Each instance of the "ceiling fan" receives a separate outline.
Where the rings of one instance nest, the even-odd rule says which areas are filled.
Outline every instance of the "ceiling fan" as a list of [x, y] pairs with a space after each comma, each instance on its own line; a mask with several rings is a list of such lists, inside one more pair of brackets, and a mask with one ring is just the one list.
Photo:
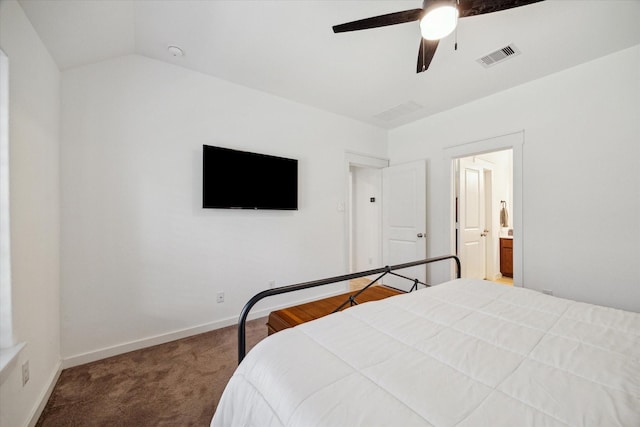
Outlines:
[[424, 0], [422, 8], [414, 9], [377, 16], [333, 26], [334, 33], [338, 33], [368, 29], [416, 21], [420, 21], [421, 32], [422, 36], [419, 47], [417, 67], [417, 74], [427, 70], [433, 58], [440, 39], [450, 34], [456, 27], [458, 18], [474, 16], [532, 4], [544, 0]]

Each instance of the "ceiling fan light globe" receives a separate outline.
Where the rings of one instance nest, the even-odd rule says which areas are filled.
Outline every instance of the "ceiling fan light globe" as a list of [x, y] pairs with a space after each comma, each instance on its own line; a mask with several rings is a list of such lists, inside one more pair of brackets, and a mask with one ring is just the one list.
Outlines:
[[456, 27], [458, 19], [458, 9], [454, 6], [448, 5], [444, 5], [432, 9], [426, 13], [424, 17], [420, 20], [420, 25], [422, 37], [428, 40], [438, 40], [443, 38], [450, 34]]

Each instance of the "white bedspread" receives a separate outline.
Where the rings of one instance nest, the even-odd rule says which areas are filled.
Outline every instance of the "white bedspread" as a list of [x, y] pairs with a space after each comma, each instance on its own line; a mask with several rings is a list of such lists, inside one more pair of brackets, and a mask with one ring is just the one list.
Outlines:
[[533, 291], [476, 280], [461, 279], [416, 292], [360, 305], [342, 312], [280, 332], [263, 341], [249, 353], [228, 384], [212, 422], [215, 427], [246, 426], [390, 426], [640, 426], [640, 314], [556, 298]]

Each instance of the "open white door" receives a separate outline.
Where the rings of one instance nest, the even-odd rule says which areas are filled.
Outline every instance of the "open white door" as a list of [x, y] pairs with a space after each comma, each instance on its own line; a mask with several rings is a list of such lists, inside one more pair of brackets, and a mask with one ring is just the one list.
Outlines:
[[[383, 170], [383, 264], [392, 265], [426, 259], [426, 164], [423, 160], [414, 162], [391, 166]], [[426, 282], [426, 265], [400, 271], [397, 273]], [[408, 291], [413, 283], [391, 276], [384, 277], [383, 283]]]
[[484, 172], [482, 166], [476, 165], [470, 158], [460, 159], [459, 176], [459, 254], [462, 266], [462, 277], [484, 279], [486, 275], [486, 251], [485, 238], [486, 234], [485, 221]]

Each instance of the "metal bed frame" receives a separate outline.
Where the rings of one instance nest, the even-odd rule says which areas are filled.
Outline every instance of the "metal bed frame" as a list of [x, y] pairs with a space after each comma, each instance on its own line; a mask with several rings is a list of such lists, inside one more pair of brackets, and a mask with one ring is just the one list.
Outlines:
[[377, 278], [355, 294], [349, 296], [347, 300], [333, 311], [336, 312], [343, 308], [346, 304], [357, 305], [356, 297], [388, 274], [414, 282], [409, 292], [417, 290], [419, 284], [429, 287], [432, 286], [422, 282], [394, 272], [396, 270], [452, 259], [456, 262], [456, 278], [461, 278], [461, 266], [459, 258], [454, 255], [447, 255], [422, 260], [390, 266], [386, 266], [381, 268], [323, 279], [295, 284], [266, 290], [260, 292], [252, 297], [246, 304], [242, 310], [238, 323], [238, 363], [242, 362], [246, 354], [246, 323], [247, 317], [250, 311], [256, 303], [265, 298], [272, 296], [349, 280], [377, 274], [380, 274]]

